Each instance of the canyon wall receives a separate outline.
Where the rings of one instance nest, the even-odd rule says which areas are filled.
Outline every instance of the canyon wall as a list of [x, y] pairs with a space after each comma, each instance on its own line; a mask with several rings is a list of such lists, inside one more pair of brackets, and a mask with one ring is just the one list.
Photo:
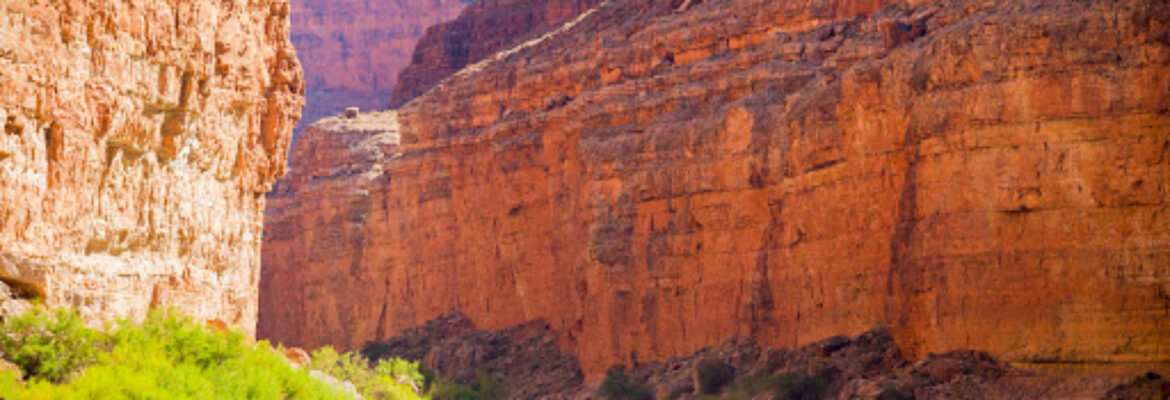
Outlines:
[[394, 111], [310, 127], [295, 151], [298, 163], [274, 194], [267, 210], [259, 335], [290, 345], [356, 347], [457, 309], [488, 330], [543, 317], [593, 378], [612, 364], [686, 354], [734, 335], [753, 335], [766, 347], [787, 347], [885, 325], [912, 359], [950, 349], [977, 349], [1018, 364], [1167, 370], [1170, 355], [1170, 93], [1170, 4], [1142, 0], [897, 3], [869, 0], [658, 2], [612, 0], [542, 39], [490, 57]]
[[309, 123], [330, 115], [338, 114], [347, 107], [356, 106], [365, 109], [383, 109], [387, 107], [398, 73], [410, 62], [413, 49], [428, 27], [454, 18], [467, 4], [469, 0], [399, 1], [332, 0], [291, 0], [292, 39], [305, 72], [307, 102], [302, 120], [297, 126], [298, 133]]
[[428, 28], [425, 35], [419, 40], [409, 64], [400, 72], [390, 105], [396, 108], [426, 91], [457, 71], [501, 50], [509, 48], [521, 42], [535, 38], [559, 26], [570, 19], [599, 4], [601, 0], [478, 0], [466, 9], [454, 20]]
[[158, 2], [153, 0], [39, 2], [0, 0], [0, 122], [5, 125], [0, 137], [0, 280], [54, 306], [76, 306], [91, 323], [144, 315], [151, 306], [172, 306], [197, 318], [218, 318], [252, 333], [256, 320], [264, 194], [284, 171], [291, 132], [303, 103], [302, 73], [289, 38], [288, 2], [283, 0]]

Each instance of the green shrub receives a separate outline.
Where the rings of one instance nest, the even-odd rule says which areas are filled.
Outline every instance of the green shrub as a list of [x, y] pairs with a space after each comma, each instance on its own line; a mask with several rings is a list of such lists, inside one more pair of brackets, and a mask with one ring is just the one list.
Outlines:
[[477, 371], [475, 381], [468, 385], [463, 385], [447, 380], [438, 380], [433, 383], [429, 391], [430, 396], [437, 400], [492, 400], [505, 399], [507, 396], [507, 391], [502, 382], [501, 382], [493, 376], [483, 371]]
[[[153, 312], [141, 323], [122, 322], [107, 334], [82, 327], [74, 311], [58, 311], [52, 315], [39, 309], [27, 315], [10, 319], [4, 323], [5, 358], [16, 363], [30, 379], [23, 383], [15, 373], [0, 371], [0, 392], [8, 400], [32, 399], [117, 398], [157, 399], [181, 398], [200, 399], [351, 399], [352, 395], [334, 384], [311, 376], [309, 369], [297, 369], [265, 342], [249, 343], [242, 333], [213, 331], [189, 318], [162, 311]], [[395, 380], [396, 389], [407, 388], [405, 392], [390, 393], [371, 391], [371, 398], [419, 398], [408, 383], [396, 381], [401, 377], [420, 379], [415, 365], [390, 362], [374, 368], [365, 387], [387, 389], [386, 380]], [[50, 355], [71, 361], [52, 364], [46, 361]]]
[[395, 358], [380, 360], [371, 370], [369, 361], [357, 353], [353, 352], [339, 354], [331, 347], [327, 346], [313, 352], [310, 367], [342, 380], [352, 382], [363, 396], [374, 399], [409, 399], [418, 398], [417, 390], [423, 386], [424, 378], [419, 371], [417, 362], [411, 362]]
[[778, 386], [778, 378], [765, 372], [755, 372], [746, 374], [740, 376], [726, 386], [725, 392], [733, 397], [742, 398], [751, 398], [763, 393], [774, 392]]
[[4, 358], [20, 367], [27, 378], [45, 379], [54, 382], [63, 381], [71, 374], [96, 361], [102, 349], [107, 346], [100, 333], [85, 326], [80, 317], [75, 311], [64, 309], [51, 313], [40, 307], [35, 307], [29, 313], [9, 318], [0, 325], [0, 352]]
[[714, 394], [718, 392], [734, 378], [734, 372], [732, 367], [728, 365], [721, 359], [714, 357], [707, 357], [699, 361], [695, 368], [697, 388], [701, 394]]
[[780, 399], [797, 400], [819, 400], [827, 395], [825, 381], [819, 377], [810, 375], [805, 370], [795, 370], [782, 373], [776, 376], [773, 385], [773, 392], [776, 397]]
[[653, 397], [649, 388], [644, 382], [639, 382], [627, 375], [623, 366], [614, 366], [607, 371], [606, 377], [601, 386], [600, 391], [601, 395], [606, 398], [612, 400], [652, 400]]

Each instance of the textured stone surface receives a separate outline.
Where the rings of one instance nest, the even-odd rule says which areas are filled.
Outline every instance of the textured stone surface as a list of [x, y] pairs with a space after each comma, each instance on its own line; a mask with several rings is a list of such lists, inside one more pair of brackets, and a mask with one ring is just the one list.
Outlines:
[[398, 73], [410, 62], [415, 44], [428, 27], [454, 18], [470, 1], [466, 0], [411, 0], [407, 1], [367, 0], [291, 0], [291, 37], [305, 71], [307, 102], [302, 120], [297, 126], [298, 134], [309, 123], [328, 116], [340, 113], [345, 107], [356, 106], [371, 110], [387, 108]]
[[[888, 330], [879, 326], [853, 337], [835, 336], [792, 349], [767, 349], [751, 338], [738, 337], [685, 354], [673, 356], [661, 361], [634, 361], [611, 379], [609, 370], [605, 379], [611, 383], [624, 378], [632, 386], [642, 386], [657, 399], [744, 398], [814, 398], [809, 396], [781, 396], [771, 392], [780, 388], [822, 388], [822, 398], [846, 400], [905, 398], [940, 399], [1164, 399], [1170, 387], [1159, 375], [1151, 372], [1134, 377], [1101, 375], [1098, 371], [1067, 373], [1038, 373], [1015, 368], [978, 351], [960, 350], [930, 355], [915, 363], [906, 359]], [[573, 357], [567, 357], [555, 347], [546, 322], [538, 320], [495, 331], [477, 331], [469, 319], [459, 314], [444, 314], [418, 327], [408, 329], [386, 341], [367, 344], [361, 352], [372, 359], [395, 357], [421, 361], [421, 365], [441, 379], [469, 383], [480, 373], [491, 373], [504, 387], [510, 399], [606, 399], [604, 385], [583, 382]], [[798, 385], [796, 375], [820, 385]]]
[[0, 122], [6, 127], [0, 137], [0, 270], [6, 283], [41, 288], [48, 305], [74, 305], [91, 321], [143, 315], [150, 305], [173, 306], [196, 317], [221, 319], [251, 332], [255, 326], [264, 194], [283, 172], [290, 136], [303, 102], [301, 69], [288, 38], [288, 3], [282, 0], [157, 2], [144, 0], [47, 2], [0, 0]]
[[386, 342], [371, 342], [362, 348], [362, 355], [374, 361], [393, 357], [419, 361], [422, 368], [444, 378], [466, 385], [473, 385], [481, 374], [487, 373], [499, 380], [505, 386], [509, 399], [545, 399], [579, 391], [584, 378], [576, 358], [558, 347], [556, 336], [545, 321], [537, 320], [495, 331], [478, 331], [467, 317], [457, 313], [449, 313], [406, 331]]
[[419, 41], [408, 66], [399, 73], [391, 102], [391, 107], [397, 107], [429, 89], [465, 66], [524, 41], [537, 37], [555, 28], [601, 2], [600, 0], [478, 0], [466, 9], [454, 20], [428, 28], [425, 35]]
[[264, 336], [293, 345], [354, 347], [421, 323], [455, 307], [487, 330], [543, 317], [580, 358], [587, 375], [596, 376], [611, 364], [686, 354], [734, 335], [753, 335], [766, 347], [792, 347], [837, 334], [855, 334], [883, 322], [911, 360], [951, 349], [978, 349], [1015, 364], [1166, 369], [1170, 354], [1170, 214], [1167, 202], [1170, 162], [1170, 4], [1146, 1], [953, 2], [882, 6], [881, 1], [752, 1], [671, 4], [614, 0], [565, 31], [467, 69], [397, 111], [398, 145], [357, 146], [375, 134], [345, 130], [316, 132], [318, 145], [295, 152], [319, 155], [296, 167], [268, 213], [260, 329]]

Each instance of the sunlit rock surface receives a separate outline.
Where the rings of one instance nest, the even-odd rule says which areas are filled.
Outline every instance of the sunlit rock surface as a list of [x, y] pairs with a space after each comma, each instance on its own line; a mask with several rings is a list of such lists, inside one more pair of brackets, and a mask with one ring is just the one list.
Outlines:
[[38, 288], [49, 305], [74, 305], [92, 322], [144, 315], [150, 306], [172, 306], [197, 318], [220, 319], [251, 332], [255, 326], [264, 194], [284, 171], [291, 132], [303, 103], [302, 73], [288, 36], [289, 5], [285, 0], [160, 2], [144, 0], [59, 2], [0, 0], [0, 121], [5, 127], [0, 136], [0, 277], [8, 286]]
[[883, 323], [911, 360], [951, 349], [978, 349], [1016, 365], [1166, 370], [1170, 355], [1170, 216], [1170, 3], [1146, 1], [919, 2], [911, 7], [870, 0], [655, 2], [613, 0], [564, 29], [465, 69], [391, 114], [361, 117], [383, 121], [354, 128], [328, 122], [305, 134], [306, 146], [296, 148], [297, 164], [267, 210], [260, 334], [290, 345], [357, 348], [457, 308], [483, 329], [495, 329], [543, 317], [594, 378], [612, 364], [687, 354], [735, 335], [756, 337], [765, 347], [792, 347], [838, 334], [853, 335]]

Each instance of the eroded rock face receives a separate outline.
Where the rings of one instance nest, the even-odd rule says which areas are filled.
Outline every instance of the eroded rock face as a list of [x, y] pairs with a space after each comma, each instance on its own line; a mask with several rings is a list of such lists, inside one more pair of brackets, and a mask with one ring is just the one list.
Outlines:
[[0, 120], [5, 128], [0, 137], [0, 275], [9, 286], [40, 288], [48, 305], [75, 305], [91, 322], [143, 315], [150, 306], [173, 306], [198, 318], [221, 319], [251, 332], [255, 326], [264, 194], [284, 171], [289, 140], [303, 103], [302, 72], [288, 37], [288, 3], [282, 0], [157, 2], [148, 0], [41, 2], [0, 0]]
[[535, 38], [559, 26], [601, 2], [600, 0], [478, 0], [466, 9], [454, 20], [428, 28], [425, 35], [419, 41], [408, 66], [400, 72], [391, 102], [391, 107], [397, 107], [421, 94], [459, 70], [499, 51], [507, 49], [523, 41]]
[[278, 341], [306, 347], [330, 344], [350, 349], [421, 323], [455, 307], [482, 328], [493, 329], [543, 317], [581, 360], [586, 374], [596, 377], [612, 364], [686, 354], [734, 335], [755, 337], [766, 347], [791, 347], [885, 323], [909, 360], [953, 349], [979, 349], [1007, 362], [1165, 369], [1170, 358], [1170, 266], [1170, 39], [1170, 4], [1146, 1], [1062, 2], [954, 2], [883, 6], [883, 1], [768, 1], [649, 3], [614, 0], [562, 32], [459, 73], [397, 111], [398, 145], [382, 146], [374, 162], [361, 142], [376, 135], [344, 129], [320, 131], [321, 141], [351, 143], [313, 150], [350, 160], [298, 164], [284, 204], [301, 204], [270, 209], [271, 235], [266, 237], [261, 332]]
[[355, 106], [371, 110], [387, 108], [397, 75], [410, 61], [415, 44], [428, 27], [454, 18], [471, 1], [467, 0], [404, 1], [325, 0], [292, 0], [291, 20], [292, 28], [291, 37], [305, 71], [307, 102], [298, 132], [309, 123], [330, 115], [336, 115], [346, 107]]

